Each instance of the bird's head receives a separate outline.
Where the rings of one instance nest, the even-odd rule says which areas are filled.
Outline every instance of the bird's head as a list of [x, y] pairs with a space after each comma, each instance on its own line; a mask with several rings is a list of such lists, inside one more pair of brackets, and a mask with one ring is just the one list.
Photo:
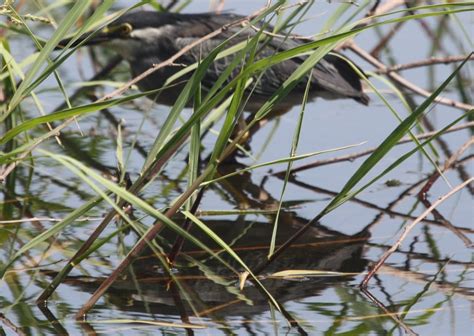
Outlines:
[[[175, 23], [170, 15], [149, 11], [138, 11], [136, 12], [128, 13], [122, 16], [92, 36], [88, 35], [81, 37], [74, 42], [70, 47], [75, 47], [81, 43], [86, 46], [91, 45], [105, 44], [109, 47], [113, 49], [128, 60], [132, 60], [138, 55], [145, 53], [149, 50], [155, 48], [159, 42], [161, 38], [166, 37], [169, 32], [171, 25]], [[71, 39], [64, 39], [59, 44], [59, 48], [65, 47]]]

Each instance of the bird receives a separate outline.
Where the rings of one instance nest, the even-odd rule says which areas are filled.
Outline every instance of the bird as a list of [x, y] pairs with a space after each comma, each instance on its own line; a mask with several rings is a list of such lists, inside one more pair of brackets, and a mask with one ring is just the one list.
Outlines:
[[[91, 38], [80, 38], [72, 46], [80, 44], [91, 45], [102, 44], [118, 53], [129, 63], [132, 77], [136, 77], [148, 69], [166, 60], [198, 39], [220, 28], [245, 18], [243, 16], [231, 13], [206, 13], [186, 14], [143, 10], [131, 12], [121, 16]], [[310, 96], [329, 99], [350, 98], [367, 106], [370, 98], [363, 92], [363, 86], [359, 75], [339, 53], [333, 51], [322, 58], [315, 66], [311, 74]], [[234, 35], [241, 27], [230, 26], [212, 38], [205, 41], [188, 51], [177, 60], [175, 65], [163, 67], [136, 83], [141, 91], [151, 91], [163, 87], [168, 78], [180, 71], [182, 67], [197, 63], [217, 46]], [[299, 56], [284, 61], [267, 68], [252, 88], [251, 102], [256, 102], [257, 108], [273, 94], [308, 56]], [[280, 51], [288, 50], [303, 45], [303, 41], [276, 36], [272, 38], [257, 51], [256, 60], [271, 56]], [[216, 59], [207, 70], [201, 83], [204, 90], [209, 89], [233, 59], [231, 55], [220, 59]], [[159, 95], [158, 102], [167, 105], [173, 105], [179, 95], [181, 87], [174, 86]], [[247, 29], [244, 33], [232, 38], [226, 46], [231, 46], [255, 36], [258, 32], [254, 29]], [[297, 94], [305, 91], [307, 81], [303, 80], [293, 89]], [[70, 40], [63, 40], [58, 45], [65, 46]], [[239, 73], [238, 69], [233, 71], [234, 76]], [[274, 28], [270, 26], [265, 28], [270, 31]], [[190, 73], [183, 81], [190, 78]]]

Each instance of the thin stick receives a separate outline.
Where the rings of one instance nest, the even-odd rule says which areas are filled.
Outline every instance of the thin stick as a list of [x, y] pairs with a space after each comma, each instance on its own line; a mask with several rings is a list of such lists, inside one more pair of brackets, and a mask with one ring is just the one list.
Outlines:
[[[416, 217], [405, 213], [393, 210], [389, 207], [383, 207], [359, 198], [354, 197], [347, 201], [363, 206], [369, 209], [376, 210], [389, 216], [395, 218], [401, 218], [405, 220], [415, 220]], [[300, 187], [317, 193], [321, 193], [329, 195], [334, 197], [339, 193], [334, 191], [333, 191], [322, 188], [321, 187], [313, 186], [307, 183], [299, 181], [294, 177], [290, 177], [289, 182], [295, 185]], [[450, 228], [445, 226], [442, 221], [439, 221], [425, 218], [423, 222], [427, 224], [433, 225], [450, 229]], [[457, 228], [459, 231], [469, 233], [474, 233], [472, 230], [465, 228]]]
[[366, 15], [366, 17], [368, 17], [373, 16], [376, 12], [376, 11], [380, 4], [381, 0], [376, 0], [372, 7]]
[[0, 314], [0, 322], [12, 330], [17, 335], [21, 336], [26, 335], [22, 330], [13, 323], [1, 313]]
[[[382, 63], [352, 41], [348, 41], [344, 46], [349, 49], [379, 69], [386, 71], [387, 67]], [[389, 77], [400, 85], [413, 92], [422, 96], [427, 97], [431, 96], [431, 93], [417, 86], [396, 73], [390, 72], [392, 73], [388, 73], [388, 78]], [[437, 103], [468, 111], [474, 109], [474, 105], [462, 103], [445, 97], [438, 96], [433, 100]]]
[[[433, 214], [434, 218], [442, 223], [448, 228], [456, 234], [464, 243], [466, 247], [472, 246], [472, 241], [465, 235], [461, 232], [436, 209], [433, 209]], [[428, 193], [431, 188], [441, 175], [437, 169], [430, 177], [418, 194], [418, 198], [428, 209], [431, 205], [431, 202], [427, 198]], [[470, 137], [470, 139], [459, 148], [459, 150], [446, 160], [441, 172], [447, 171], [458, 159], [474, 142], [474, 137]]]
[[[356, 159], [370, 154], [374, 152], [378, 147], [374, 147], [363, 151], [346, 155], [323, 160], [319, 160], [306, 164], [291, 169], [290, 173], [295, 174], [295, 173], [313, 168], [330, 164], [347, 161], [352, 161]], [[463, 129], [470, 128], [474, 127], [474, 120], [457, 126], [453, 126], [444, 132], [447, 133], [458, 131]], [[434, 131], [421, 134], [414, 136], [419, 140], [429, 138], [438, 133], [440, 131]], [[404, 137], [396, 144], [398, 145], [408, 143], [414, 140], [410, 137]], [[278, 176], [286, 174], [286, 169], [272, 173], [273, 176]]]
[[384, 74], [410, 69], [426, 66], [438, 64], [447, 64], [464, 61], [467, 57], [470, 60], [474, 60], [474, 55], [468, 56], [470, 55], [457, 55], [459, 56], [436, 57], [432, 57], [427, 59], [409, 63], [396, 65], [391, 67], [387, 67], [384, 69], [379, 69], [375, 70], [375, 73]]
[[403, 321], [398, 315], [400, 315], [398, 313], [389, 311], [381, 302], [366, 289], [361, 289], [362, 293], [365, 295], [388, 316], [394, 320], [396, 324], [397, 324], [402, 328], [404, 329], [407, 334], [413, 336], [418, 334], [416, 333], [405, 323]]
[[390, 249], [386, 251], [380, 259], [375, 265], [368, 273], [363, 280], [360, 285], [361, 288], [367, 288], [367, 285], [370, 280], [377, 271], [384, 263], [388, 258], [388, 257], [394, 253], [408, 235], [415, 225], [421, 221], [427, 216], [439, 205], [470, 183], [474, 182], [474, 177], [472, 177], [455, 187], [446, 194], [441, 197], [435, 202], [425, 211], [412, 222], [404, 228], [403, 232], [399, 238], [396, 242]]
[[[396, 35], [403, 26], [406, 22], [407, 21], [400, 21], [395, 24], [385, 36], [381, 38], [377, 45], [370, 52], [370, 54], [374, 57], [378, 58], [380, 53], [387, 45], [390, 40], [391, 39]], [[409, 15], [408, 13], [405, 15]]]
[[376, 0], [376, 1], [372, 7], [369, 11], [357, 26], [357, 28], [364, 27], [368, 25], [373, 21], [374, 17], [375, 16], [384, 14], [402, 5], [404, 5], [406, 0], [390, 0], [380, 5], [379, 4], [380, 0]]
[[[176, 239], [167, 257], [168, 262], [170, 267], [172, 267], [176, 258], [181, 251], [184, 244], [185, 240], [184, 236], [179, 235]], [[201, 188], [191, 208], [190, 213], [195, 214], [201, 202], [202, 197], [204, 193], [205, 188]], [[183, 229], [188, 232], [192, 226], [192, 221], [187, 216], [182, 226]]]

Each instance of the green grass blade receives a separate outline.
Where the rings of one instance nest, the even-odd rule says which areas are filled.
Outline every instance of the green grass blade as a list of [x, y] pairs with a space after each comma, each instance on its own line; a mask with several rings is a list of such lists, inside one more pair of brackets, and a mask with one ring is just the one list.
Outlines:
[[345, 197], [342, 198], [329, 209], [329, 211], [334, 209], [343, 203], [347, 200], [354, 197], [359, 194], [387, 174], [392, 171], [402, 163], [423, 147], [431, 143], [435, 139], [442, 135], [447, 130], [462, 120], [470, 116], [474, 116], [474, 110], [470, 110], [459, 117], [422, 143], [417, 144], [415, 148], [397, 158], [396, 160], [380, 173], [363, 186], [353, 192], [348, 193]]
[[19, 103], [31, 90], [30, 86], [36, 76], [43, 66], [45, 61], [47, 60], [50, 54], [60, 41], [67, 33], [80, 17], [90, 7], [91, 0], [84, 0], [82, 1], [77, 1], [71, 9], [65, 16], [61, 23], [41, 51], [32, 67], [28, 72], [12, 98], [9, 105], [8, 111], [0, 117], [0, 121], [4, 119]]
[[[280, 215], [284, 195], [290, 174], [291, 168], [294, 161], [290, 160], [287, 165], [287, 168], [283, 184], [280, 195], [280, 198], [278, 203], [278, 207], [274, 222], [268, 255], [268, 258], [274, 253], [275, 249], [277, 235]], [[309, 91], [311, 84], [312, 71], [311, 71], [307, 82], [299, 115], [296, 127], [294, 133], [290, 153], [290, 158], [295, 157], [298, 146], [306, 105], [308, 98]]]
[[171, 133], [178, 118], [182, 111], [199, 87], [200, 82], [204, 76], [209, 66], [220, 51], [224, 48], [225, 44], [221, 44], [208, 55], [204, 59], [185, 86], [172, 108], [155, 141], [143, 166], [142, 171], [146, 171], [156, 159], [157, 155], [160, 151]]
[[25, 253], [31, 249], [39, 245], [55, 235], [61, 232], [64, 228], [72, 223], [80, 217], [83, 216], [90, 210], [99, 204], [103, 199], [99, 196], [92, 199], [75, 210], [69, 214], [62, 220], [54, 225], [50, 228], [39, 235], [35, 237], [20, 248], [0, 270], [0, 278], [4, 278], [3, 277], [6, 271], [13, 263]]
[[268, 166], [272, 166], [276, 164], [286, 163], [292, 161], [296, 161], [305, 159], [314, 156], [322, 154], [328, 153], [351, 148], [362, 145], [366, 142], [361, 143], [339, 147], [331, 149], [323, 150], [300, 155], [297, 155], [290, 157], [283, 158], [262, 163], [254, 165], [241, 169], [237, 170], [234, 172], [202, 183], [201, 186], [203, 186], [223, 180], [233, 176], [239, 175], [245, 172], [251, 171], [260, 168]]
[[[98, 173], [76, 160], [66, 156], [51, 153], [44, 150], [38, 150], [41, 152], [64, 165], [86, 182], [90, 186], [112, 205], [120, 215], [128, 221], [128, 218], [121, 209], [117, 207], [115, 203], [108, 198], [105, 192], [98, 189], [100, 185], [130, 204], [135, 208], [140, 209], [147, 214], [159, 220], [171, 229], [214, 257], [226, 266], [230, 268], [230, 266], [212, 250], [199, 240], [190, 234], [179, 225], [149, 204], [123, 187], [105, 178]], [[129, 221], [129, 222], [142, 236], [147, 233], [140, 228], [135, 226], [134, 223]]]
[[216, 234], [206, 225], [200, 220], [188, 211], [181, 212], [187, 217], [193, 221], [202, 231], [216, 243], [220, 246], [241, 265], [250, 275], [261, 289], [265, 292], [267, 296], [273, 304], [280, 311], [279, 305], [273, 297], [248, 267], [238, 255]]
[[341, 204], [341, 200], [346, 199], [348, 194], [372, 169], [397, 143], [410, 129], [416, 121], [426, 110], [430, 106], [434, 100], [446, 87], [456, 75], [468, 59], [465, 59], [456, 69], [423, 103], [398, 126], [381, 144], [362, 164], [356, 172], [355, 172], [344, 186], [341, 191], [328, 205], [322, 212], [324, 214], [329, 212]]
[[21, 133], [31, 129], [42, 124], [66, 119], [71, 117], [80, 116], [125, 103], [141, 97], [145, 96], [151, 92], [157, 92], [158, 90], [151, 91], [127, 96], [123, 98], [118, 98], [97, 103], [93, 103], [56, 112], [48, 115], [35, 118], [26, 121], [14, 128], [8, 131], [4, 136], [0, 138], [0, 145], [3, 144], [17, 136]]

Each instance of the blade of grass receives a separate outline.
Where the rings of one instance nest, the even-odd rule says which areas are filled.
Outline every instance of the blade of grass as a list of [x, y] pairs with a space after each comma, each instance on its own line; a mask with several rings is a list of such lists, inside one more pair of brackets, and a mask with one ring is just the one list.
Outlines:
[[170, 135], [177, 120], [182, 111], [199, 87], [199, 84], [201, 80], [205, 75], [208, 68], [218, 53], [224, 48], [225, 44], [221, 44], [208, 55], [204, 59], [185, 86], [172, 108], [155, 141], [143, 166], [142, 172], [146, 171], [156, 159], [157, 155], [162, 148], [164, 143]]
[[[417, 110], [406, 118], [382, 143], [377, 150], [373, 152], [371, 156], [365, 160], [359, 168], [351, 177], [342, 189], [321, 212], [317, 215], [300, 229], [276, 250], [269, 260], [261, 264], [254, 270], [255, 274], [259, 273], [274, 260], [309, 228], [320, 220], [326, 215], [355, 195], [357, 194], [350, 192], [358, 183], [384, 156], [410, 128], [419, 116], [434, 100], [456, 75], [461, 68], [467, 61], [467, 58], [441, 85], [436, 91], [419, 106]], [[466, 117], [466, 115], [474, 113], [470, 111], [458, 118], [452, 123], [432, 137], [423, 143], [428, 143], [438, 136], [442, 134], [442, 131], [449, 129], [452, 125]], [[409, 157], [418, 150], [419, 145], [415, 150], [410, 151], [408, 155], [403, 156], [395, 163], [388, 168], [391, 170]], [[375, 182], [378, 179], [374, 179], [360, 189], [359, 192]], [[388, 172], [387, 168], [386, 170], [378, 176], [382, 176]]]
[[[99, 31], [103, 28], [100, 26], [93, 31], [89, 36], [79, 43], [74, 48], [70, 49], [68, 48], [81, 37], [85, 32], [91, 28], [101, 24], [102, 20], [98, 20], [109, 8], [111, 4], [111, 1], [107, 1], [102, 3], [94, 12], [92, 16], [88, 18], [82, 27], [74, 35], [60, 53], [44, 70], [29, 87], [28, 90], [32, 90], [45, 81], [48, 76], [53, 72], [73, 54], [75, 53], [76, 49], [81, 47], [83, 45]], [[117, 17], [130, 10], [141, 6], [148, 1], [142, 1], [132, 6], [116, 12], [113, 18]], [[112, 5], [114, 1], [112, 0]]]
[[[274, 222], [270, 244], [269, 248], [268, 257], [269, 257], [274, 253], [281, 209], [284, 195], [294, 160], [287, 161], [288, 162], [285, 176], [278, 203], [278, 207]], [[290, 158], [295, 157], [298, 146], [306, 105], [308, 99], [309, 91], [311, 85], [312, 69], [309, 75], [304, 94], [302, 104], [296, 126], [294, 132], [293, 138], [290, 151]]]
[[305, 154], [292, 156], [293, 157], [288, 157], [270, 161], [254, 165], [241, 169], [237, 170], [234, 172], [202, 183], [201, 186], [207, 185], [213, 183], [226, 179], [233, 176], [239, 175], [245, 172], [251, 171], [255, 169], [282, 163], [287, 163], [287, 162], [300, 160], [314, 156], [322, 154], [328, 153], [351, 148], [362, 145], [366, 142], [356, 144], [350, 145], [325, 150], [317, 151]]
[[34, 238], [20, 248], [0, 270], [0, 278], [4, 279], [3, 278], [7, 269], [19, 258], [24, 254], [30, 250], [38, 246], [50, 238], [59, 233], [67, 226], [73, 223], [74, 221], [83, 216], [90, 210], [99, 204], [104, 198], [97, 196], [73, 211], [69, 214], [62, 220], [54, 225], [50, 228]]
[[[111, 192], [135, 207], [140, 209], [149, 215], [162, 221], [171, 229], [183, 236], [191, 242], [211, 255], [214, 256], [225, 265], [227, 265], [227, 263], [215, 254], [215, 253], [199, 240], [184, 230], [177, 224], [146, 202], [123, 187], [113, 183], [75, 159], [65, 156], [56, 154], [43, 150], [38, 150], [41, 152], [55, 160], [67, 166], [76, 173], [81, 173], [84, 180], [87, 183], [97, 191], [100, 191], [96, 188], [98, 183]], [[125, 218], [128, 217], [123, 213], [121, 209], [116, 210]], [[102, 191], [99, 192], [103, 198], [107, 195]], [[91, 183], [86, 179], [92, 179], [97, 183]], [[136, 228], [139, 233], [141, 232], [140, 228]], [[133, 226], [133, 222], [129, 224]], [[143, 231], [141, 234], [146, 234]]]
[[212, 239], [220, 246], [231, 256], [249, 273], [260, 288], [260, 289], [264, 291], [269, 299], [276, 308], [280, 311], [280, 306], [273, 297], [247, 266], [239, 256], [216, 234], [200, 220], [191, 213], [187, 211], [182, 211], [182, 213], [193, 221], [195, 225], [199, 227], [202, 231], [206, 233], [206, 235]]
[[28, 72], [12, 98], [9, 105], [7, 112], [0, 117], [0, 121], [4, 120], [7, 115], [16, 107], [26, 94], [28, 94], [30, 85], [48, 57], [51, 52], [79, 18], [82, 14], [83, 15], [90, 5], [91, 0], [86, 0], [82, 1], [77, 1], [68, 13], [64, 17], [61, 23], [41, 51], [32, 67]]
[[72, 117], [84, 115], [104, 109], [119, 105], [161, 90], [161, 89], [131, 95], [124, 97], [85, 105], [71, 108], [56, 112], [48, 115], [35, 118], [26, 121], [14, 128], [10, 130], [0, 138], [0, 145], [3, 144], [19, 135], [20, 133], [24, 132], [44, 123], [58, 121]]
[[322, 212], [323, 215], [328, 213], [346, 201], [349, 193], [372, 169], [397, 143], [410, 129], [412, 126], [425, 110], [431, 105], [434, 100], [446, 87], [456, 75], [462, 67], [467, 62], [466, 58], [456, 69], [432, 94], [430, 97], [423, 101], [423, 103], [411, 114], [406, 118], [395, 129], [380, 145], [377, 150], [368, 157], [346, 183], [340, 192], [327, 206]]
[[[336, 55], [345, 60], [361, 78], [363, 78], [370, 88], [375, 92], [388, 108], [390, 111], [396, 118], [400, 123], [402, 120], [401, 116], [397, 112], [379, 91], [363, 73], [349, 60], [341, 55]], [[424, 148], [425, 147], [420, 147], [421, 152], [433, 166], [443, 178], [449, 187], [451, 187], [451, 185], [434, 160]], [[421, 144], [417, 138], [410, 129], [408, 130], [408, 134], [413, 141], [418, 145]], [[411, 108], [408, 107], [408, 111], [412, 114]], [[416, 120], [416, 125], [418, 125], [418, 120]], [[406, 101], [403, 98], [402, 101]]]
[[[401, 156], [375, 177], [366, 184], [361, 187], [355, 191], [350, 193], [345, 197], [343, 202], [348, 199], [352, 198], [359, 194], [365, 190], [397, 167], [403, 162], [410, 157], [415, 153], [420, 150], [420, 147], [423, 147], [431, 143], [433, 139], [437, 138], [450, 128], [462, 120], [469, 117], [474, 115], [474, 109], [465, 113], [444, 127], [431, 137], [426, 140], [418, 145], [410, 151]], [[333, 209], [340, 205], [335, 205]]]

